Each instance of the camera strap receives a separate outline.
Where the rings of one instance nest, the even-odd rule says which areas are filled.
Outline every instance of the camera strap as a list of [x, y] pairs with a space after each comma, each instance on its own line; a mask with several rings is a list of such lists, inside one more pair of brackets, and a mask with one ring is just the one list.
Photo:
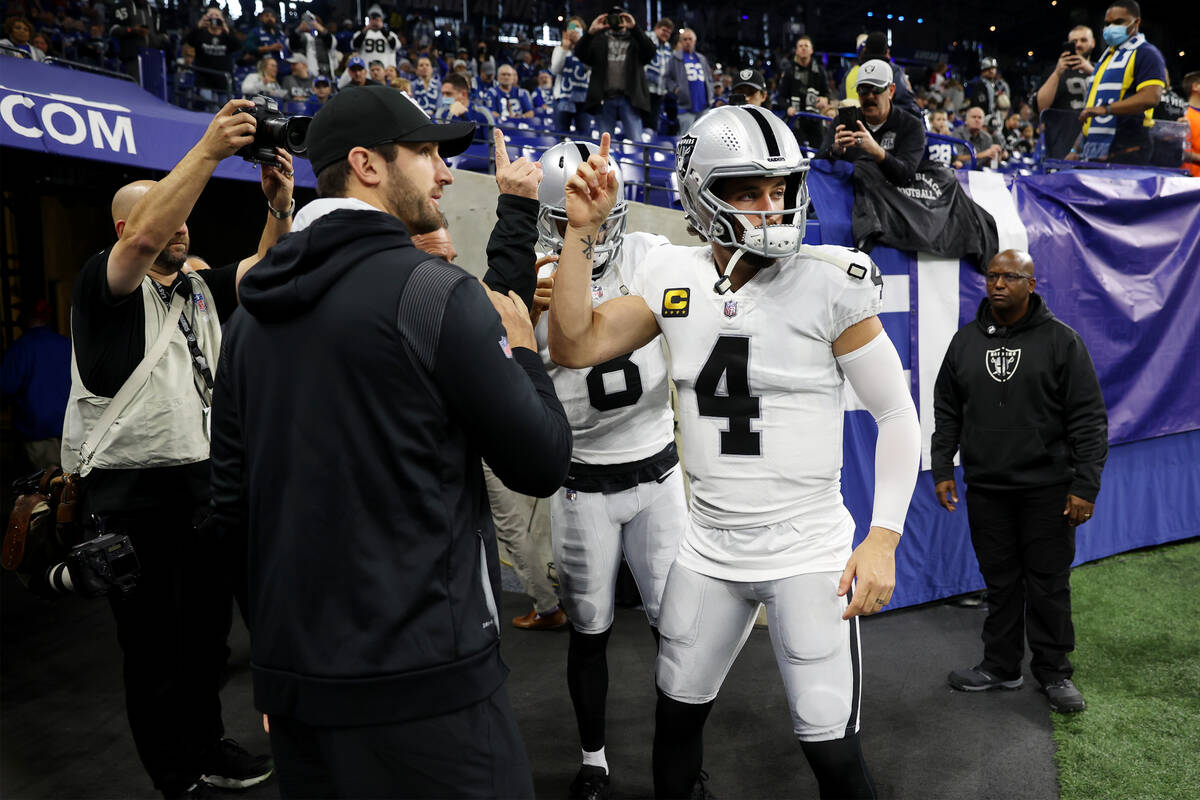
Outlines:
[[[211, 399], [214, 382], [211, 370], [205, 357], [199, 346], [197, 337], [185, 314], [180, 314], [178, 318], [178, 327], [185, 337], [197, 376], [203, 383], [203, 388], [197, 383], [197, 388], [200, 393], [203, 404], [206, 408], [211, 405]], [[171, 296], [174, 291], [174, 283], [170, 289], [155, 281], [151, 282], [166, 306], [171, 307]], [[178, 280], [188, 280], [186, 274]]]
[[181, 296], [176, 296], [170, 303], [163, 327], [151, 348], [110, 402], [99, 420], [85, 438], [79, 449], [80, 459], [78, 470], [81, 477], [85, 477], [91, 470], [91, 464], [102, 440], [117, 418], [125, 409], [148, 379], [155, 366], [164, 354], [174, 330], [176, 321], [181, 318], [185, 299]]

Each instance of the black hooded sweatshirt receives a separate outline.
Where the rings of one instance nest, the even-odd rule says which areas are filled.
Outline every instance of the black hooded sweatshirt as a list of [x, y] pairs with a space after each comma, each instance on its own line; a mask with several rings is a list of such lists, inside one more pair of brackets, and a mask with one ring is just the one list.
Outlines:
[[1093, 503], [1099, 491], [1101, 472], [1107, 456], [1107, 414], [1094, 366], [1079, 334], [1053, 316], [1040, 296], [1033, 292], [1027, 314], [1011, 327], [1001, 326], [992, 315], [987, 297], [980, 303], [975, 320], [961, 328], [952, 339], [939, 372], [934, 391], [935, 431], [932, 438], [932, 470], [935, 483], [954, 478], [953, 457], [960, 447], [965, 481], [969, 486], [990, 489], [1020, 489], [1069, 484], [1068, 493]]
[[500, 319], [477, 281], [462, 269], [415, 249], [402, 222], [382, 212], [342, 209], [319, 218], [308, 228], [286, 236], [244, 277], [239, 290], [242, 304], [225, 329], [213, 404], [212, 459], [213, 507], [221, 527], [248, 529], [252, 664], [257, 708], [319, 727], [382, 724], [448, 713], [479, 702], [499, 688], [508, 672], [499, 655], [498, 558], [480, 458], [514, 491], [546, 497], [563, 484], [572, 450], [569, 424], [537, 352], [509, 346]]

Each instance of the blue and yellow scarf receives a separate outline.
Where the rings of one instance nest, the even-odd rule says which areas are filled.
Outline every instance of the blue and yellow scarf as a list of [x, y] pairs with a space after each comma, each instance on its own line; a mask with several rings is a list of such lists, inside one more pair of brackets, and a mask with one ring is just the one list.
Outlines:
[[[1132, 87], [1136, 50], [1146, 42], [1145, 36], [1139, 33], [1116, 48], [1109, 47], [1102, 56], [1093, 75], [1086, 107], [1107, 106], [1120, 100], [1123, 94]], [[1110, 115], [1088, 118], [1083, 127], [1084, 139], [1082, 157], [1086, 160], [1099, 160], [1107, 158], [1117, 127], [1117, 115]]]

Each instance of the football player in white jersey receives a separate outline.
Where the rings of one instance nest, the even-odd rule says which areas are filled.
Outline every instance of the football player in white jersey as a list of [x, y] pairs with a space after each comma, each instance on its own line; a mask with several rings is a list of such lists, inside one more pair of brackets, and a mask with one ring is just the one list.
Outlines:
[[[785, 125], [770, 112], [753, 106], [729, 106], [708, 111], [678, 143], [676, 169], [686, 218], [708, 247], [660, 246], [648, 252], [630, 294], [593, 307], [587, 281], [600, 227], [612, 206], [616, 182], [606, 158], [608, 141], [566, 184], [567, 226], [548, 323], [550, 351], [555, 362], [578, 369], [646, 345], [661, 333], [668, 343], [669, 370], [679, 392], [683, 455], [692, 485], [691, 514], [661, 602], [654, 765], [655, 795], [660, 798], [689, 797], [701, 773], [703, 724], [727, 671], [751, 632], [759, 604], [763, 603], [797, 738], [825, 797], [874, 797], [859, 741], [861, 671], [856, 617], [886, 607], [895, 585], [894, 557], [919, 465], [920, 434], [915, 409], [896, 351], [878, 320], [883, 280], [867, 255], [845, 248], [803, 246], [808, 163]], [[873, 519], [864, 541], [852, 550], [854, 524], [841, 499], [840, 474], [846, 380], [878, 423]]]
[[[616, 581], [623, 551], [640, 591], [644, 609], [656, 638], [661, 595], [687, 519], [684, 490], [675, 441], [665, 356], [660, 342], [652, 341], [583, 370], [555, 366], [548, 353], [545, 314], [534, 328], [542, 355], [571, 424], [574, 442], [570, 472], [564, 487], [551, 497], [551, 536], [562, 601], [571, 623], [567, 675], [581, 742], [583, 764], [570, 789], [570, 798], [608, 798], [609, 781], [605, 750], [605, 706], [608, 683], [606, 647], [613, 619]], [[627, 293], [649, 251], [670, 243], [663, 237], [647, 233], [625, 233], [628, 205], [621, 199], [599, 229], [591, 267], [589, 295], [595, 305]], [[562, 247], [567, 224], [564, 184], [598, 149], [593, 143], [567, 141], [548, 149], [541, 158], [542, 181], [539, 185], [539, 248], [556, 254]]]

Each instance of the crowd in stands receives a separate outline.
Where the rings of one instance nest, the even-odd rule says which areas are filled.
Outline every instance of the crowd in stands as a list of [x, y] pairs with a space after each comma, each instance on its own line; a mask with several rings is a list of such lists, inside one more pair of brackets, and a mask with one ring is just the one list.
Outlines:
[[[1069, 33], [1077, 53], [1065, 53], [1047, 76], [1014, 68], [1005, 76], [995, 54], [975, 54], [974, 64], [902, 64], [892, 57], [887, 36], [879, 32], [858, 34], [851, 58], [848, 41], [817, 42], [801, 34], [784, 53], [763, 52], [749, 63], [739, 64], [726, 53], [705, 53], [704, 32], [678, 26], [671, 19], [639, 20], [630, 12], [548, 22], [562, 38], [553, 46], [489, 29], [477, 38], [467, 24], [434, 26], [429, 17], [396, 6], [370, 5], [364, 21], [323, 19], [314, 4], [294, 18], [283, 20], [274, 6], [233, 20], [216, 4], [158, 9], [143, 0], [71, 0], [50, 5], [49, 0], [10, 1], [0, 52], [11, 55], [18, 49], [31, 59], [64, 58], [137, 76], [140, 48], [164, 50], [176, 104], [210, 112], [231, 96], [269, 95], [288, 113], [315, 113], [332, 94], [351, 85], [387, 84], [409, 93], [428, 114], [442, 120], [470, 120], [571, 131], [608, 132], [632, 141], [684, 135], [701, 111], [729, 103], [750, 103], [770, 108], [787, 119], [800, 142], [815, 152], [832, 141], [838, 110], [858, 106], [857, 77], [861, 64], [878, 59], [892, 67], [895, 88], [890, 105], [921, 120], [930, 135], [928, 157], [956, 167], [1001, 167], [1031, 163], [1039, 139], [1038, 111], [1049, 108], [1079, 111], [1086, 100], [1080, 94], [1099, 51], [1093, 30], [1080, 25]], [[1157, 119], [1182, 120], [1189, 104], [1163, 78], [1162, 100], [1152, 113]], [[1046, 155], [1067, 158], [1077, 131], [1046, 131]]]

